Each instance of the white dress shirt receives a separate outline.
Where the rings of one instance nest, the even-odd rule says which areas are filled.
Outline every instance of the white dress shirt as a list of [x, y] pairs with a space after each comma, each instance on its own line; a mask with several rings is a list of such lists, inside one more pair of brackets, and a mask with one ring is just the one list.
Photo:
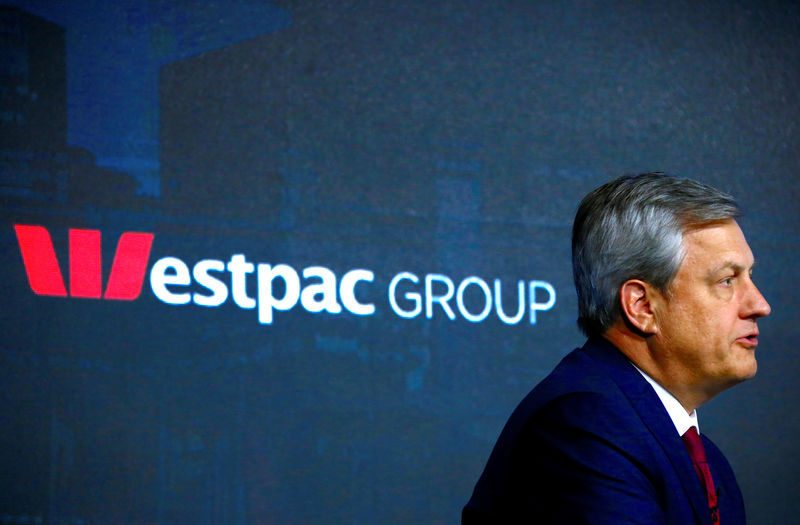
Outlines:
[[699, 433], [699, 425], [696, 409], [688, 414], [678, 400], [663, 387], [647, 374], [634, 364], [632, 363], [634, 367], [648, 382], [655, 391], [669, 415], [680, 437], [693, 425]]

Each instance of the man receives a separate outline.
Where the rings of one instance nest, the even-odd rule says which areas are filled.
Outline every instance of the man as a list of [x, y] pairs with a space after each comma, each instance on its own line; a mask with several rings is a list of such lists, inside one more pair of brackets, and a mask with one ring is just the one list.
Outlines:
[[589, 338], [585, 345], [569, 354], [516, 408], [502, 432], [461, 518], [463, 523], [612, 524], [711, 524], [736, 525], [745, 523], [744, 504], [732, 470], [719, 449], [704, 436], [698, 437], [697, 408], [721, 391], [756, 374], [757, 319], [768, 315], [771, 309], [752, 281], [753, 256], [737, 223], [739, 210], [733, 198], [709, 186], [656, 173], [622, 177], [590, 192], [580, 204], [573, 227], [573, 270], [579, 305], [579, 325]]

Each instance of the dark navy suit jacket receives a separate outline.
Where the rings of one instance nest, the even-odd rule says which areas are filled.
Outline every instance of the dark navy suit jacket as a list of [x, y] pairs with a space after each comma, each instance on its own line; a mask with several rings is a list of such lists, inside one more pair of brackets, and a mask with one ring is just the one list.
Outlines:
[[[690, 458], [668, 414], [653, 389], [620, 351], [605, 339], [593, 339], [566, 356], [550, 375], [528, 394], [514, 411], [502, 432], [469, 501], [463, 510], [461, 523], [497, 523], [645, 525], [667, 524], [671, 525], [712, 524], [707, 500]], [[741, 525], [745, 523], [743, 500], [732, 469], [718, 448], [703, 435], [707, 458], [718, 495], [720, 522], [725, 525]]]

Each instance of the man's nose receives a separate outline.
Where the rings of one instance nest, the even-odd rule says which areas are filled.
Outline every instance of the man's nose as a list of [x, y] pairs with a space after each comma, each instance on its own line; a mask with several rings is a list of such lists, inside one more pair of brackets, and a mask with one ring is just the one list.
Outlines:
[[755, 284], [751, 281], [747, 300], [744, 305], [746, 309], [745, 313], [745, 317], [752, 317], [757, 318], [764, 317], [770, 314], [771, 310], [770, 306]]

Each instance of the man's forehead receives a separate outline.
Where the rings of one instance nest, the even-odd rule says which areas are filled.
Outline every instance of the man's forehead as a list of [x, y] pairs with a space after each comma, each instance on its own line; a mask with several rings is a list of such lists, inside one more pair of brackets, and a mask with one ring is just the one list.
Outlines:
[[754, 264], [754, 258], [742, 231], [736, 221], [731, 219], [693, 228], [685, 232], [683, 236], [683, 246], [685, 253], [684, 261], [697, 259], [705, 261], [707, 267], [718, 269], [731, 268], [742, 270], [751, 268]]

